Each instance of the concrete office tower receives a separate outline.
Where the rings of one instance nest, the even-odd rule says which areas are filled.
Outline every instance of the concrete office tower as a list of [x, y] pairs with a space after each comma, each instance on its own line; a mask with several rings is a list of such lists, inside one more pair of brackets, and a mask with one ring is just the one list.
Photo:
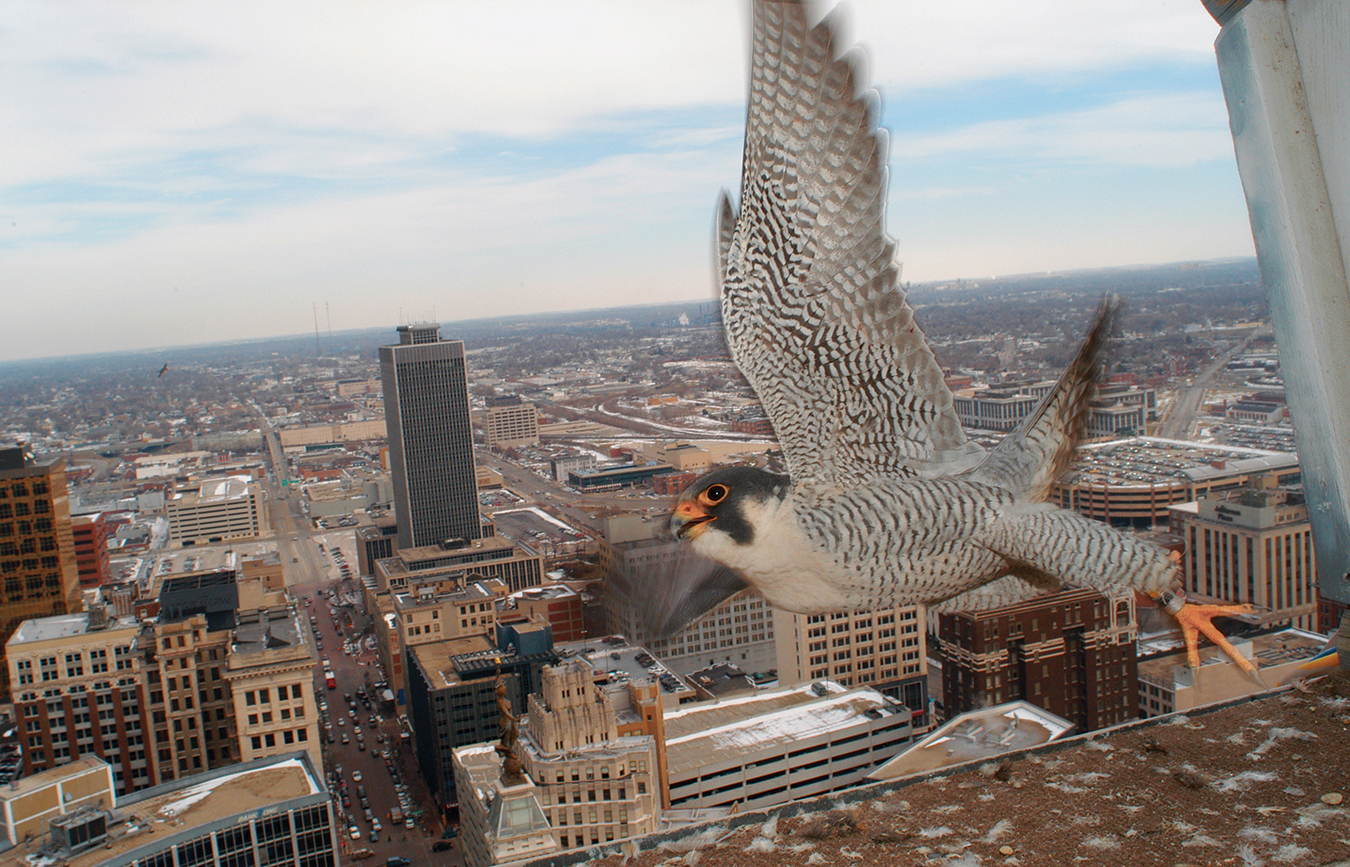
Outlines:
[[477, 492], [463, 342], [441, 340], [437, 324], [399, 325], [399, 345], [381, 346], [379, 350], [399, 548], [435, 545], [449, 539], [477, 540], [482, 534]]
[[1251, 487], [1238, 491], [1215, 492], [1202, 500], [1170, 507], [1170, 529], [1186, 541], [1183, 583], [1188, 595], [1201, 602], [1254, 604], [1259, 611], [1247, 620], [1262, 628], [1284, 624], [1308, 631], [1317, 627], [1316, 563], [1309, 512], [1302, 489]]
[[[0, 448], [0, 578], [0, 648], [24, 620], [81, 610], [79, 576], [63, 459], [36, 461], [20, 447]], [[7, 700], [10, 692], [9, 667], [0, 660], [0, 698]]]
[[491, 448], [506, 449], [539, 444], [538, 417], [537, 409], [533, 403], [522, 401], [518, 395], [506, 395], [488, 399], [487, 410], [483, 418], [486, 443]]

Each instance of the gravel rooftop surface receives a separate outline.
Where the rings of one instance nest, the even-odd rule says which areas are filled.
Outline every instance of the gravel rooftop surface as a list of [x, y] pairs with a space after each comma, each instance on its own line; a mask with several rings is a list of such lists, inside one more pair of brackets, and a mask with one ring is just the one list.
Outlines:
[[877, 785], [644, 839], [621, 849], [612, 847], [548, 859], [555, 864], [591, 862], [606, 867], [755, 867], [759, 865], [1040, 865], [1090, 864], [1095, 865], [1350, 865], [1350, 771], [1350, 677], [1341, 672], [1311, 684], [1308, 692], [1283, 691], [1186, 715], [1159, 718], [1078, 737], [981, 764]]

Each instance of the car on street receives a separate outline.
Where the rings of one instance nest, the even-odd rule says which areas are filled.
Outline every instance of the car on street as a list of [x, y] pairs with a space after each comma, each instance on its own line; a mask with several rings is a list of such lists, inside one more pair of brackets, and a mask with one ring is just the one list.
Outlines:
[[387, 867], [409, 867], [411, 861], [407, 858], [403, 856], [392, 856], [387, 859]]
[[453, 846], [453, 842], [442, 840], [434, 843], [432, 847], [432, 852], [441, 852], [450, 850]]
[[341, 736], [341, 743], [344, 745], [349, 745], [350, 741], [349, 735], [344, 731]]
[[349, 835], [351, 839], [356, 840], [361, 839], [361, 830], [353, 823], [349, 828]]
[[352, 780], [355, 782], [360, 783], [363, 778], [362, 772], [359, 770], [354, 770], [352, 774]]

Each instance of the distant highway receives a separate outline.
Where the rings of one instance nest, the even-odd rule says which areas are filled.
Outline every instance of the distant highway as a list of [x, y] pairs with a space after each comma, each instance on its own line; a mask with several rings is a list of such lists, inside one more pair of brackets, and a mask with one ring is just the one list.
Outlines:
[[1254, 338], [1267, 332], [1262, 328], [1256, 328], [1238, 344], [1213, 361], [1179, 390], [1170, 410], [1155, 432], [1156, 437], [1171, 439], [1185, 439], [1198, 412], [1203, 395], [1233, 356], [1245, 350]]
[[297, 492], [293, 497], [282, 482], [288, 480], [287, 465], [278, 435], [260, 406], [254, 403], [266, 446], [265, 450], [270, 468], [263, 481], [271, 505], [270, 514], [274, 538], [288, 583], [310, 585], [329, 579], [323, 564], [314, 562], [316, 557], [321, 557], [315, 544], [308, 544], [316, 534], [303, 509], [303, 497]]

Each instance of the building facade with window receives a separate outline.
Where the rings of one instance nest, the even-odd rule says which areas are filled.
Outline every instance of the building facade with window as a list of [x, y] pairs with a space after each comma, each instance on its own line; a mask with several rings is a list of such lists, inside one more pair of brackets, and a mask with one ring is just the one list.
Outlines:
[[1255, 488], [1221, 494], [1170, 508], [1171, 531], [1186, 541], [1183, 581], [1187, 594], [1198, 601], [1225, 604], [1251, 603], [1259, 610], [1254, 617], [1261, 627], [1284, 625], [1306, 630], [1317, 629], [1316, 561], [1307, 507], [1301, 491]]
[[[37, 461], [22, 448], [0, 448], [0, 647], [24, 620], [78, 611], [81, 607], [79, 577], [63, 459]], [[0, 698], [10, 695], [9, 666], [0, 664]]]
[[165, 513], [170, 525], [169, 542], [175, 545], [188, 546], [240, 539], [250, 539], [269, 534], [271, 527], [270, 518], [260, 485], [245, 475], [204, 480], [175, 490], [165, 501]]
[[538, 412], [534, 403], [524, 401], [517, 395], [504, 395], [488, 399], [486, 412], [482, 415], [486, 446], [491, 448], [505, 449], [539, 444]]
[[15, 722], [24, 757], [24, 776], [59, 767], [86, 755], [97, 755], [108, 764], [116, 793], [125, 794], [163, 782], [154, 755], [154, 737], [146, 731], [149, 718], [141, 623], [134, 617], [108, 618], [102, 608], [91, 611], [24, 621], [7, 643], [7, 659], [14, 688]]
[[926, 636], [922, 606], [903, 606], [884, 610], [860, 610], [827, 614], [805, 615], [774, 609], [779, 684], [785, 686], [828, 679], [845, 687], [869, 687], [909, 707], [914, 716], [914, 724], [922, 729], [926, 724], [928, 701]]
[[1081, 731], [1091, 731], [1135, 719], [1137, 674], [1135, 644], [1137, 625], [1133, 591], [1111, 600], [1091, 589], [1069, 589], [993, 610], [939, 615], [939, 639], [946, 720], [964, 712], [1020, 699], [1072, 722]]
[[111, 578], [110, 553], [108, 547], [108, 526], [105, 517], [102, 513], [91, 515], [79, 515], [72, 518], [72, 527], [80, 586], [85, 587], [96, 587], [107, 583]]
[[747, 590], [732, 597], [670, 636], [655, 637], [627, 600], [633, 597], [628, 587], [666, 575], [673, 577], [689, 557], [687, 546], [663, 533], [664, 521], [635, 513], [602, 519], [598, 559], [608, 588], [605, 597], [606, 631], [627, 637], [630, 642], [647, 648], [678, 674], [689, 674], [710, 665], [729, 662], [747, 671], [766, 672], [779, 666], [775, 642], [775, 619], [772, 607], [755, 591]]
[[438, 544], [450, 539], [474, 540], [483, 536], [477, 492], [464, 349], [462, 342], [442, 340], [438, 324], [399, 325], [399, 344], [379, 347], [379, 354], [399, 548], [405, 549]]
[[317, 705], [313, 690], [313, 671], [319, 660], [303, 616], [283, 591], [263, 591], [260, 578], [244, 584], [242, 609], [233, 571], [167, 577], [159, 593], [160, 613], [155, 619], [109, 618], [103, 609], [23, 622], [11, 640], [16, 719], [23, 745], [26, 774], [52, 769], [82, 756], [97, 755], [111, 765], [117, 792], [126, 793], [251, 759], [303, 750], [321, 763]]
[[241, 612], [239, 623], [233, 633], [227, 668], [223, 674], [228, 686], [231, 713], [237, 728], [238, 759], [244, 761], [303, 750], [309, 753], [315, 766], [323, 767], [317, 700], [314, 694], [314, 672], [319, 659], [302, 612], [292, 605]]

